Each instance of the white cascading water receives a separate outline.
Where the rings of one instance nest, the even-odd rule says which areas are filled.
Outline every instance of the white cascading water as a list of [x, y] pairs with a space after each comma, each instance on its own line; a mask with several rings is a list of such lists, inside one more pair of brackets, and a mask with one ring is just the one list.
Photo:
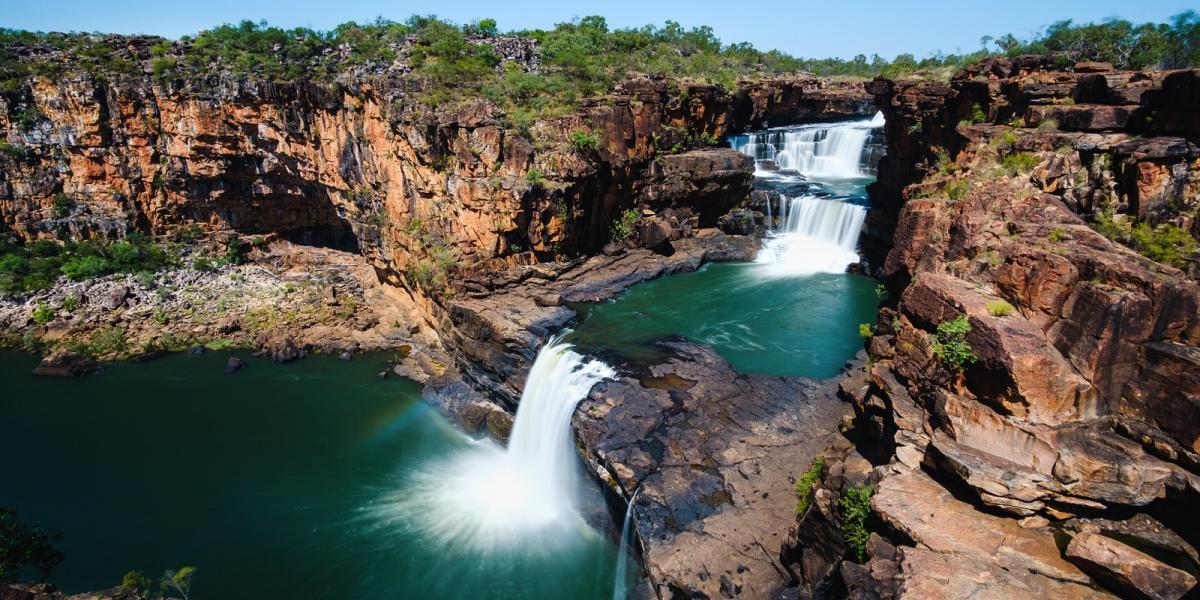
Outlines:
[[526, 380], [507, 449], [485, 438], [463, 453], [415, 476], [415, 495], [398, 501], [399, 518], [416, 517], [425, 533], [451, 547], [484, 551], [521, 543], [522, 539], [554, 526], [573, 528], [583, 525], [574, 508], [574, 491], [578, 484], [577, 459], [572, 443], [570, 423], [576, 404], [586, 396], [595, 384], [616, 374], [602, 362], [586, 359], [559, 338], [549, 341], [538, 354]]
[[808, 196], [781, 199], [783, 204], [777, 210], [779, 225], [770, 232], [756, 258], [767, 274], [778, 276], [800, 276], [821, 273], [840, 273], [845, 271], [847, 266], [859, 260], [856, 250], [858, 238], [866, 215], [865, 207], [837, 200]]
[[629, 501], [624, 519], [618, 550], [618, 557], [614, 577], [613, 600], [626, 600], [626, 587], [628, 556], [627, 545], [633, 540], [629, 538], [631, 527], [633, 512], [640, 487], [634, 491]]
[[[857, 178], [872, 175], [865, 168], [864, 153], [872, 131], [884, 124], [882, 113], [877, 113], [872, 119], [830, 124], [811, 125], [791, 128], [761, 131], [734, 138], [732, 145], [735, 149], [756, 159], [756, 163], [763, 161], [772, 161], [781, 169], [795, 170], [810, 178], [825, 179], [838, 179]], [[756, 176], [770, 177], [775, 174], [771, 171], [756, 169]]]
[[[756, 259], [763, 273], [770, 276], [802, 276], [820, 273], [841, 273], [851, 264], [859, 260], [856, 250], [858, 239], [867, 211], [865, 207], [836, 199], [807, 194], [794, 197], [783, 197], [778, 206], [767, 203], [766, 218], [769, 234]], [[756, 159], [756, 165], [772, 160], [778, 168], [795, 170], [809, 180], [855, 179], [870, 176], [872, 168], [866, 148], [873, 130], [884, 125], [883, 115], [879, 112], [873, 119], [756, 132], [732, 139], [734, 148]], [[756, 177], [772, 178], [781, 176], [778, 172], [756, 168]]]

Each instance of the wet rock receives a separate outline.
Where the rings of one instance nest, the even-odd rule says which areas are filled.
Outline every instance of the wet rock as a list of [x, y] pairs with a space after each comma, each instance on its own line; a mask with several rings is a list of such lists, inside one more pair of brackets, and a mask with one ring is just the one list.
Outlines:
[[98, 371], [100, 367], [94, 360], [87, 356], [64, 348], [59, 348], [41, 360], [37, 367], [33, 370], [33, 374], [38, 376], [75, 378], [92, 374]]
[[1198, 583], [1192, 575], [1164, 564], [1145, 554], [1114, 539], [1095, 533], [1084, 532], [1074, 536], [1065, 551], [1066, 557], [1124, 596], [1157, 600], [1178, 600]]
[[350, 361], [353, 359], [353, 355], [350, 351], [345, 351], [338, 354], [338, 359], [344, 361]]
[[238, 357], [232, 356], [228, 358], [224, 371], [225, 374], [231, 374], [244, 369], [247, 365], [247, 363]]

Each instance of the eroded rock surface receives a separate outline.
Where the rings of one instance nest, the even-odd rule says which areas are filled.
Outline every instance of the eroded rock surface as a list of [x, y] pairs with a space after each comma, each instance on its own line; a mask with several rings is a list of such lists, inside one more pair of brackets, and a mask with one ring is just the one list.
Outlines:
[[763, 598], [772, 597], [791, 584], [791, 576], [778, 561], [780, 550], [797, 506], [791, 482], [836, 434], [837, 425], [849, 410], [834, 397], [834, 383], [791, 378], [739, 375], [710, 348], [683, 342], [662, 342], [673, 357], [639, 375], [599, 384], [577, 410], [575, 420], [579, 441], [594, 469], [628, 498], [637, 490], [634, 522], [649, 575], [659, 596]]

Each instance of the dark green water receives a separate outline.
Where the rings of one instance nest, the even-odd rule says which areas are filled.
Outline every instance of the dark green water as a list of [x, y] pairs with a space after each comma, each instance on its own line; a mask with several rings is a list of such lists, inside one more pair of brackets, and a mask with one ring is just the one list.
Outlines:
[[863, 347], [857, 328], [860, 322], [874, 322], [878, 299], [873, 291], [877, 282], [864, 276], [849, 274], [821, 274], [805, 277], [772, 277], [764, 274], [762, 265], [752, 263], [710, 264], [693, 273], [670, 276], [636, 286], [611, 302], [580, 306], [581, 322], [572, 336], [581, 348], [605, 351], [637, 362], [655, 359], [654, 341], [673, 334], [710, 345], [739, 372], [826, 378], [836, 375], [846, 360]]
[[127, 571], [138, 569], [155, 578], [169, 567], [196, 566], [193, 599], [304, 598], [558, 598], [611, 598], [616, 547], [584, 525], [546, 539], [533, 536], [508, 547], [488, 551], [434, 542], [424, 533], [421, 515], [402, 508], [404, 499], [417, 493], [418, 473], [478, 447], [420, 401], [416, 383], [375, 378], [382, 356], [346, 362], [318, 357], [283, 365], [253, 360], [248, 368], [232, 376], [221, 373], [227, 355], [170, 356], [145, 364], [117, 364], [102, 374], [79, 380], [33, 378], [34, 357], [0, 353], [0, 375], [5, 383], [0, 403], [0, 506], [15, 507], [24, 520], [35, 520], [63, 534], [57, 545], [67, 556], [52, 580], [70, 593], [115, 586]]

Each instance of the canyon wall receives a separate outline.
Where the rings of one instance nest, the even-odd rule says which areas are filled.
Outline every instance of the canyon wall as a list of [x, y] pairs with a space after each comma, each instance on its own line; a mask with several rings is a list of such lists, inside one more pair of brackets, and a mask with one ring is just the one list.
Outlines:
[[[302, 243], [357, 247], [382, 270], [398, 281], [433, 250], [452, 250], [460, 266], [483, 265], [491, 259], [536, 260], [594, 252], [610, 240], [609, 225], [620, 212], [643, 201], [659, 209], [680, 206], [709, 225], [749, 191], [749, 164], [737, 154], [704, 146], [745, 127], [833, 114], [861, 114], [871, 110], [869, 98], [853, 85], [800, 77], [752, 83], [730, 94], [720, 87], [661, 80], [632, 80], [605, 97], [586, 102], [574, 115], [534, 123], [526, 132], [512, 126], [496, 106], [482, 99], [460, 103], [452, 110], [428, 107], [400, 81], [378, 80], [347, 86], [322, 86], [219, 79], [201, 94], [197, 85], [164, 86], [145, 78], [106, 82], [81, 73], [62, 80], [35, 78], [24, 92], [0, 96], [0, 126], [6, 141], [0, 172], [0, 229], [22, 239], [116, 237], [135, 228], [159, 236], [189, 225], [248, 234], [279, 233]], [[576, 131], [592, 137], [572, 145]], [[30, 121], [16, 118], [27, 113], [40, 116]]]
[[[799, 580], [819, 591], [859, 598], [924, 597], [1138, 597], [1178, 598], [1196, 584], [1199, 531], [1190, 509], [1200, 500], [1200, 379], [1200, 288], [1195, 255], [1172, 255], [1146, 241], [1173, 226], [1196, 237], [1200, 128], [1200, 71], [1125, 73], [1097, 63], [1061, 68], [1049, 57], [986, 60], [959, 73], [949, 83], [876, 80], [868, 85], [886, 116], [888, 147], [873, 194], [865, 244], [872, 266], [890, 290], [867, 345], [868, 363], [841, 381], [841, 394], [856, 407], [855, 447], [834, 448], [808, 512], [799, 518], [783, 556]], [[849, 546], [838, 525], [855, 486], [871, 486], [868, 538], [859, 539], [863, 563], [839, 561]], [[1119, 237], [1121, 223], [1143, 232], [1126, 241], [1152, 259], [1098, 232]]]

